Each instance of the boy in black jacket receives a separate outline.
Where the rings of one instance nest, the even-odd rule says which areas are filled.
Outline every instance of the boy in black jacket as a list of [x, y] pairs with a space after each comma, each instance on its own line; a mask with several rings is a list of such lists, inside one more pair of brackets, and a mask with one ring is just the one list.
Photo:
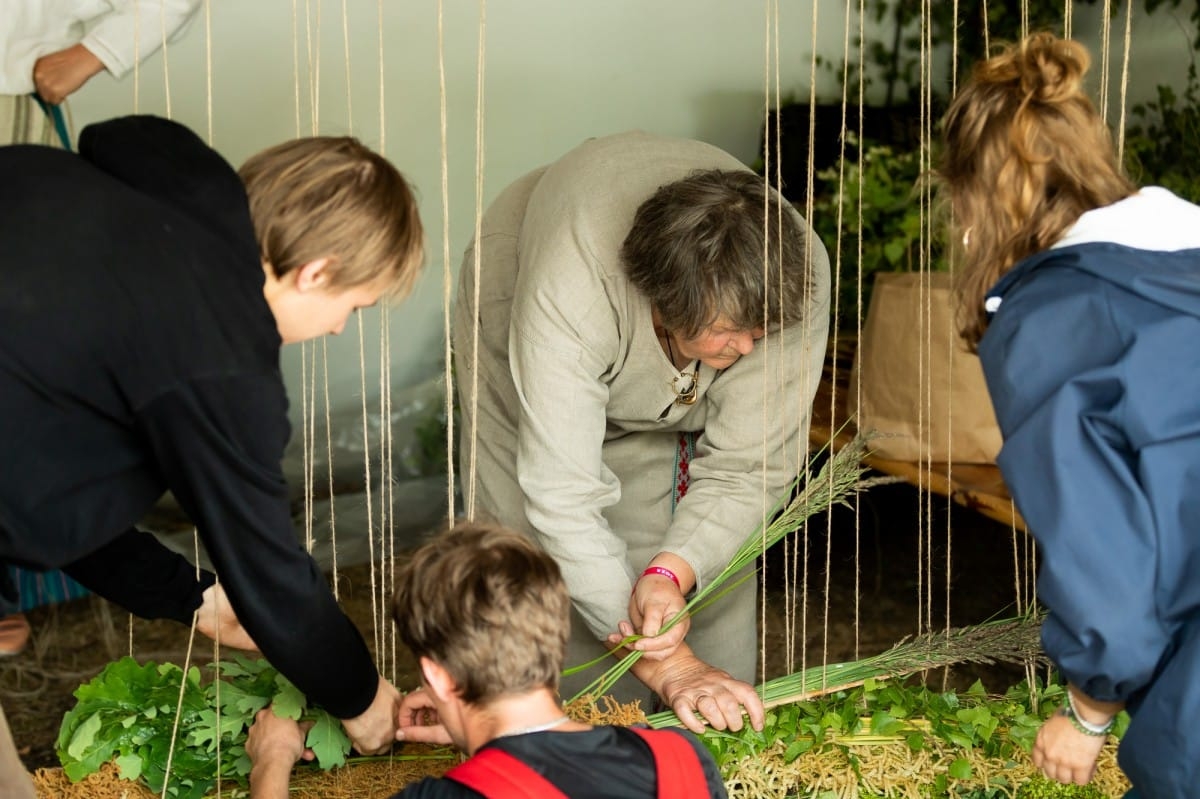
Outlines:
[[[281, 459], [290, 432], [279, 364], [280, 345], [341, 331], [351, 311], [409, 291], [422, 262], [422, 232], [412, 192], [394, 166], [353, 139], [320, 137], [290, 141], [251, 158], [238, 173], [188, 129], [164, 119], [136, 115], [84, 128], [77, 155], [34, 145], [0, 149], [0, 443], [0, 562], [36, 569], [61, 568], [91, 590], [145, 617], [192, 622], [227, 645], [258, 649], [313, 700], [341, 718], [359, 751], [376, 751], [394, 740], [398, 694], [377, 673], [361, 635], [339, 609], [319, 568], [295, 541]], [[133, 525], [169, 489], [195, 523], [221, 581], [196, 569]], [[0, 713], [0, 795], [33, 796]]]

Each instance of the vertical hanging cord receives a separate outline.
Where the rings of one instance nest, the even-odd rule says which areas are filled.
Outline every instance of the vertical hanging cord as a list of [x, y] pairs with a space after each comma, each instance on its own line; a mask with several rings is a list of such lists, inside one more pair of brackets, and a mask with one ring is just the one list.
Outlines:
[[[805, 205], [804, 216], [806, 220], [812, 219], [814, 202], [814, 176], [816, 82], [819, 18], [819, 3], [812, 3], [812, 9], [810, 45], [813, 55], [810, 61], [809, 123], [808, 128]], [[807, 625], [809, 542], [809, 518], [802, 521], [802, 533], [804, 542], [803, 575], [802, 580], [804, 588], [802, 627], [804, 631], [802, 638], [802, 668], [807, 660]], [[808, 444], [803, 423], [798, 426], [797, 445], [798, 463], [802, 464], [803, 482], [806, 486], [811, 478], [807, 454]], [[812, 282], [813, 245], [811, 236], [806, 235], [804, 249], [805, 297], [811, 296]], [[812, 376], [806, 369], [800, 390], [807, 396], [810, 392]], [[827, 641], [828, 609], [828, 590], [824, 599], [826, 611], [823, 621]], [[805, 324], [802, 344], [804, 349], [812, 345]], [[822, 652], [822, 663], [826, 658], [826, 653]], [[829, 552], [827, 539], [826, 557]], [[823, 673], [822, 684], [826, 680]]]
[[1100, 97], [1100, 116], [1107, 122], [1108, 118], [1110, 71], [1111, 23], [1111, 0], [1104, 0], [1101, 27], [1101, 52]]
[[[199, 614], [198, 610], [193, 613], [188, 646], [183, 667], [183, 678], [181, 683], [164, 772], [162, 796], [166, 799], [170, 782], [172, 762], [177, 740], [177, 736], [185, 689], [187, 685], [187, 675], [190, 668], [193, 646]], [[168, 119], [172, 118], [168, 46], [165, 18], [165, 0], [161, 0], [159, 7], [160, 30], [166, 111], [165, 115]], [[200, 577], [199, 540], [198, 529], [193, 526], [193, 537], [194, 559], [197, 581]], [[135, 64], [139, 59], [140, 51], [135, 43], [134, 58]], [[214, 646], [219, 646], [219, 633]], [[217, 754], [219, 760], [219, 748]]]
[[[141, 76], [140, 59], [135, 56], [133, 66], [133, 113], [137, 115], [140, 111], [140, 92]], [[141, 4], [134, 4], [134, 54], [141, 53]]]
[[[780, 202], [777, 206], [776, 220], [776, 239], [781, 242], [783, 234], [782, 157], [782, 131], [781, 112], [782, 108], [780, 66], [781, 57], [779, 1], [775, 0], [773, 7], [773, 79], [772, 84], [773, 104], [776, 109], [773, 132], [775, 157], [774, 161], [775, 185], [779, 188]], [[795, 641], [794, 623], [790, 617], [794, 617], [794, 597], [796, 585], [796, 546], [791, 546], [790, 559], [787, 542], [784, 546], [783, 580], [785, 596], [785, 647], [790, 668]], [[762, 443], [764, 471], [762, 503], [762, 523], [765, 532], [767, 520], [767, 504], [770, 500], [766, 492], [767, 444], [767, 421], [764, 417], [762, 427], [764, 434]], [[783, 263], [781, 258], [778, 264], [779, 276], [779, 300], [782, 317], [783, 299]], [[764, 635], [759, 655], [763, 673], [766, 673], [767, 654], [766, 639]], [[782, 357], [785, 332], [780, 318], [778, 349]], [[765, 612], [767, 599], [766, 582], [763, 578], [761, 597]], [[777, 376], [781, 381], [785, 365], [781, 356], [777, 366]], [[791, 471], [793, 466], [788, 462], [786, 446], [783, 450], [784, 469]], [[763, 338], [764, 356], [769, 355], [770, 335]], [[764, 305], [763, 318], [767, 320], [769, 327], [768, 302]], [[768, 376], [767, 365], [769, 358], [764, 357], [764, 379]], [[765, 543], [761, 562], [765, 563]], [[767, 399], [765, 394], [763, 406], [765, 413]], [[764, 302], [769, 298], [764, 294]]]
[[1021, 0], [1019, 5], [1020, 17], [1020, 35], [1023, 40], [1029, 35], [1029, 15], [1028, 0]]
[[344, 56], [344, 68], [346, 84], [346, 103], [347, 119], [346, 128], [348, 135], [353, 135], [353, 128], [354, 118], [352, 100], [351, 52], [350, 45], [347, 0], [342, 0], [341, 7], [341, 15]]
[[[776, 154], [772, 139], [770, 111], [772, 95], [771, 88], [771, 62], [773, 53], [772, 30], [772, 13], [774, 4], [778, 0], [764, 0], [764, 35], [763, 50], [764, 54], [763, 73], [763, 132], [764, 176], [770, 176]], [[759, 597], [758, 612], [760, 617], [759, 626], [765, 632], [767, 628], [766, 573], [765, 562], [759, 584]], [[768, 200], [764, 198], [764, 209], [763, 232], [765, 253], [769, 222], [767, 218]], [[766, 635], [764, 634], [760, 643], [759, 659], [764, 665], [766, 660]], [[763, 428], [765, 438], [766, 427], [764, 423]], [[760, 528], [765, 532], [765, 523]]]
[[[844, 8], [841, 113], [839, 129], [838, 184], [837, 220], [830, 295], [832, 308], [831, 341], [833, 346], [827, 349], [831, 359], [830, 380], [831, 391], [830, 412], [831, 425], [836, 422], [837, 382], [835, 378], [838, 368], [838, 353], [837, 340], [840, 327], [840, 304], [844, 207], [845, 170], [850, 42], [850, 18], [851, 0], [847, 0]], [[830, 619], [830, 581], [832, 557], [833, 525], [833, 514], [827, 511], [825, 528], [826, 548], [824, 597], [824, 618], [822, 667], [828, 664], [828, 638]], [[834, 481], [832, 471], [829, 476], [828, 489], [833, 495]], [[831, 426], [831, 439], [834, 432]]]
[[[924, 614], [924, 510], [923, 495], [925, 482], [924, 469], [925, 430], [926, 424], [925, 414], [926, 352], [924, 345], [925, 303], [926, 287], [922, 264], [918, 263], [918, 358], [917, 379], [918, 399], [917, 408], [918, 490], [917, 501], [917, 632], [921, 634]], [[926, 66], [924, 0], [922, 0], [920, 21], [921, 27], [919, 50], [919, 136], [921, 140], [918, 147], [919, 169], [924, 170], [924, 131], [926, 114], [924, 86]], [[920, 220], [925, 219], [924, 196], [919, 194], [918, 199]], [[923, 222], [919, 230], [919, 236], [923, 236]], [[920, 257], [920, 242], [918, 242], [918, 261]]]
[[[383, 0], [377, 0], [377, 38], [379, 73], [379, 153], [386, 156], [386, 119], [385, 62]], [[392, 416], [390, 334], [390, 301], [385, 300], [382, 304], [381, 311], [387, 325], [387, 330], [384, 340], [388, 355], [386, 359], [388, 372], [388, 396], [387, 416], [389, 420], [388, 431], [388, 447], [387, 458], [389, 479], [388, 488], [388, 506], [394, 508], [392, 469], [392, 431], [390, 423]], [[389, 570], [386, 576], [389, 598], [395, 591], [395, 551], [394, 514], [392, 514], [388, 530], [390, 550]], [[397, 677], [397, 631], [395, 625], [389, 623], [384, 626], [391, 638], [387, 649], [391, 656], [392, 669], [391, 682], [395, 685]]]
[[[856, 250], [856, 285], [855, 338], [856, 348], [861, 340], [863, 324], [863, 293], [862, 289], [863, 273], [863, 174], [865, 83], [865, 0], [859, 0], [858, 13], [858, 124], [857, 129], [858, 145], [856, 159], [857, 163], [858, 187], [856, 201], [857, 223]], [[854, 550], [855, 554], [854, 653], [855, 660], [859, 659], [860, 647], [861, 592], [861, 492], [856, 491], [854, 495]], [[855, 407], [861, 407], [861, 370], [852, 389], [857, 393]]]
[[[439, 109], [442, 205], [443, 304], [444, 334], [445, 407], [447, 423], [446, 444], [448, 454], [453, 452], [454, 434], [452, 360], [450, 318], [452, 287], [449, 235], [448, 146], [447, 137], [447, 98], [445, 68], [444, 25], [444, 0], [437, 0], [437, 41], [439, 88]], [[453, 523], [455, 498], [455, 466], [453, 457], [447, 457], [447, 520]]]
[[396, 645], [397, 635], [395, 625], [390, 622], [390, 602], [395, 582], [395, 518], [394, 435], [392, 425], [392, 383], [391, 378], [392, 360], [390, 352], [390, 307], [384, 303], [381, 310], [383, 348], [385, 353], [386, 377], [385, 383], [387, 387], [385, 395], [386, 443], [385, 459], [386, 469], [386, 505], [389, 510], [386, 531], [388, 547], [385, 573], [381, 575], [381, 581], [385, 587], [383, 595], [384, 617], [382, 621], [384, 629], [385, 655], [390, 655], [392, 682], [396, 680]]
[[[831, 421], [831, 442], [836, 433], [838, 401], [837, 382], [839, 349], [837, 344], [841, 323], [840, 319], [841, 311], [840, 307], [844, 217], [845, 207], [845, 171], [846, 143], [848, 136], [848, 107], [850, 71], [850, 23], [852, 0], [846, 0], [844, 18], [841, 118], [839, 131], [840, 146], [838, 159], [837, 222], [832, 273], [833, 281], [831, 289], [832, 315], [831, 331], [833, 344], [831, 348], [829, 417]], [[827, 513], [826, 537], [832, 541], [832, 514]], [[857, 638], [857, 602], [854, 623]], [[857, 556], [856, 552], [856, 596], [857, 592]], [[789, 672], [793, 671], [789, 662]]]
[[300, 84], [299, 39], [299, 19], [298, 0], [292, 0], [292, 40], [294, 105], [295, 117], [294, 122], [295, 136], [299, 137], [301, 130], [301, 107]]
[[312, 135], [317, 135], [320, 130], [320, 81], [322, 52], [320, 34], [322, 27], [323, 5], [322, 0], [316, 0], [316, 18], [313, 27], [316, 33], [315, 53], [310, 84], [312, 95], [312, 108], [313, 112], [312, 123]]
[[1064, 7], [1064, 38], [1070, 39], [1072, 37], [1073, 9], [1072, 0], [1065, 0]]
[[379, 330], [379, 421], [380, 425], [379, 448], [379, 470], [380, 474], [379, 497], [379, 577], [378, 581], [379, 599], [379, 618], [373, 621], [379, 630], [380, 647], [377, 651], [377, 664], [381, 674], [386, 673], [386, 656], [388, 649], [384, 642], [388, 639], [388, 591], [390, 584], [386, 578], [388, 567], [389, 537], [388, 532], [392, 527], [393, 508], [390, 503], [391, 491], [390, 445], [389, 386], [390, 378], [387, 347], [387, 318], [381, 315]]
[[378, 76], [379, 90], [378, 104], [379, 108], [379, 149], [381, 154], [386, 154], [386, 113], [385, 92], [385, 70], [384, 27], [383, 0], [377, 0], [377, 28], [378, 34], [377, 41], [379, 72]]
[[[951, 629], [952, 544], [952, 503], [947, 503], [946, 522], [945, 584], [945, 608], [944, 631], [948, 637]], [[954, 316], [949, 315], [947, 335], [949, 340], [947, 369], [949, 374], [953, 374], [954, 355], [956, 347], [956, 332], [954, 328]], [[957, 87], [958, 51], [958, 40], [956, 35], [952, 40], [951, 55], [951, 96], [955, 95]], [[952, 451], [951, 446], [953, 439], [953, 403], [948, 407], [946, 441], [948, 454]], [[953, 486], [953, 457], [947, 457], [946, 468], [947, 486]], [[959, 13], [959, 0], [954, 0], [952, 11], [953, 29], [958, 31]], [[949, 669], [945, 669], [943, 678], [948, 678]], [[949, 249], [943, 257], [949, 259]]]
[[[204, 0], [205, 42], [205, 67], [207, 142], [211, 147], [214, 139], [213, 99], [212, 38], [211, 0]], [[215, 627], [212, 659], [214, 671], [214, 690], [216, 729], [221, 730], [222, 705], [221, 700], [221, 683], [219, 670], [221, 639], [219, 622]], [[222, 756], [221, 735], [216, 735], [215, 750], [216, 762], [220, 765]], [[221, 769], [217, 768], [216, 794], [219, 799], [222, 792], [222, 778]], [[214, 608], [216, 619], [220, 618], [219, 599]], [[219, 574], [215, 580], [219, 583]]]
[[370, 451], [369, 421], [365, 373], [365, 323], [361, 312], [356, 315], [359, 346], [360, 372], [360, 391], [362, 399], [362, 422], [364, 469], [364, 486], [367, 511], [368, 544], [370, 579], [370, 593], [372, 601], [372, 613], [374, 640], [377, 654], [381, 651], [380, 628], [376, 621], [379, 617], [377, 598], [375, 555], [375, 529], [371, 487], [372, 481]]
[[987, 0], [982, 0], [982, 7], [984, 47], [984, 51], [985, 57], [990, 54], [989, 14]]
[[204, 0], [205, 37], [206, 97], [207, 142], [211, 145], [214, 139], [213, 122], [212, 38], [211, 7], [211, 0]]
[[329, 375], [327, 343], [323, 337], [321, 343], [323, 375], [327, 461], [327, 467], [331, 548], [332, 589], [335, 599], [340, 599], [339, 592], [339, 577], [337, 559], [337, 547], [335, 505], [336, 496], [334, 478], [332, 435], [332, 415], [329, 385]]
[[[920, 348], [920, 387], [922, 400], [918, 423], [921, 446], [921, 482], [925, 487], [918, 491], [919, 506], [918, 521], [922, 557], [920, 584], [924, 591], [918, 605], [924, 614], [917, 628], [926, 632], [932, 629], [932, 586], [933, 582], [932, 523], [932, 491], [928, 486], [932, 476], [933, 383], [932, 378], [932, 286], [929, 256], [929, 199], [927, 187], [923, 182], [918, 188], [921, 224], [918, 245], [918, 265], [922, 308], [920, 328], [923, 338]], [[930, 0], [923, 0], [921, 8], [920, 88], [921, 102], [920, 137], [920, 172], [925, 175], [929, 170], [930, 140], [932, 113], [932, 52]]]
[[1126, 8], [1126, 14], [1124, 34], [1124, 48], [1121, 75], [1119, 120], [1117, 126], [1118, 133], [1117, 152], [1118, 161], [1123, 161], [1125, 144], [1128, 82], [1129, 76], [1129, 64], [1131, 52], [1131, 33], [1133, 9], [1133, 2], [1128, 2]]
[[[473, 259], [473, 308], [478, 309], [481, 295], [481, 268], [484, 159], [485, 73], [486, 15], [486, 0], [480, 0], [477, 48], [477, 73], [475, 151], [475, 217]], [[470, 434], [469, 462], [466, 473], [463, 477], [467, 484], [465, 509], [468, 520], [475, 518], [478, 418], [478, 381], [479, 313], [474, 313], [472, 327], [471, 411], [472, 427]]]
[[[135, 56], [133, 70], [133, 113], [137, 115], [139, 111], [140, 91], [140, 59]], [[141, 6], [134, 4], [134, 54], [141, 53], [140, 41], [141, 27]], [[128, 655], [133, 658], [134, 650], [134, 616], [131, 612], [128, 616], [127, 630], [128, 634]]]
[[[159, 10], [161, 45], [165, 99], [165, 115], [167, 119], [172, 119], [172, 95], [170, 87], [170, 76], [166, 21], [165, 20], [165, 0], [161, 0]], [[138, 60], [138, 55], [135, 49], [134, 61]]]

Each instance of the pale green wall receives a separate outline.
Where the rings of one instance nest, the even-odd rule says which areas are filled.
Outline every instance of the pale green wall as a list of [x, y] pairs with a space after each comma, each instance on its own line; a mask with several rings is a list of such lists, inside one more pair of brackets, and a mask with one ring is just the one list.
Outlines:
[[[353, 133], [377, 148], [380, 144], [379, 15], [382, 4], [383, 86], [386, 115], [384, 150], [417, 187], [427, 231], [428, 265], [413, 297], [392, 312], [392, 383], [399, 388], [439, 372], [443, 353], [443, 279], [437, 4], [436, 0], [210, 0], [211, 35], [203, 11], [183, 38], [169, 47], [170, 114], [208, 138], [234, 164], [257, 150], [294, 135], [313, 133], [308, 76], [319, 74], [319, 133]], [[485, 202], [522, 172], [554, 158], [587, 137], [633, 128], [709, 140], [748, 162], [754, 160], [763, 112], [765, 3], [756, 0], [492, 0], [486, 4]], [[444, 31], [448, 113], [450, 261], [454, 269], [473, 230], [475, 209], [475, 111], [478, 4], [469, 0], [445, 0]], [[1134, 96], [1144, 96], [1152, 82], [1181, 78], [1187, 62], [1187, 35], [1162, 13], [1158, 19], [1135, 21]], [[811, 78], [813, 4], [784, 0], [780, 22], [783, 88], [806, 98]], [[134, 77], [117, 82], [101, 74], [71, 100], [76, 129], [93, 120], [134, 110]], [[359, 340], [353, 325], [329, 344], [334, 404], [351, 407], [359, 403]], [[818, 4], [819, 52], [841, 63], [845, 3], [826, 0]], [[163, 59], [157, 55], [141, 66], [137, 110], [167, 115]], [[366, 312], [367, 385], [378, 391], [379, 338], [377, 312]], [[1097, 43], [1099, 27], [1093, 8], [1076, 13], [1076, 36]], [[300, 409], [298, 347], [284, 356], [295, 410]], [[301, 108], [297, 123], [294, 53], [299, 55]], [[835, 90], [828, 73], [818, 73], [818, 89], [828, 98]], [[343, 7], [348, 21], [350, 83], [342, 31]]]

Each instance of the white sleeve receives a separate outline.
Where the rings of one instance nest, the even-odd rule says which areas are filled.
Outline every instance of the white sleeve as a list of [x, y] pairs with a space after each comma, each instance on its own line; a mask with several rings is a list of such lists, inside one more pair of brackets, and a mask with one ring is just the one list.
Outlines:
[[97, 20], [80, 42], [99, 59], [114, 77], [120, 78], [133, 68], [135, 62], [141, 61], [161, 48], [165, 41], [173, 41], [181, 35], [187, 24], [199, 8], [201, 0], [118, 0], [113, 3], [113, 11]]

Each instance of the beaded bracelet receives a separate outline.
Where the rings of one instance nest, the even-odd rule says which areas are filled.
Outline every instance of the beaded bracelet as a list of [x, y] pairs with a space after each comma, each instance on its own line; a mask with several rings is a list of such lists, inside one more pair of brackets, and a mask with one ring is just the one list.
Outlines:
[[1088, 721], [1080, 716], [1076, 708], [1073, 696], [1068, 689], [1067, 694], [1067, 703], [1060, 709], [1060, 713], [1069, 719], [1076, 730], [1088, 736], [1097, 737], [1107, 735], [1115, 723], [1115, 716], [1109, 719], [1105, 724], [1099, 725]]

